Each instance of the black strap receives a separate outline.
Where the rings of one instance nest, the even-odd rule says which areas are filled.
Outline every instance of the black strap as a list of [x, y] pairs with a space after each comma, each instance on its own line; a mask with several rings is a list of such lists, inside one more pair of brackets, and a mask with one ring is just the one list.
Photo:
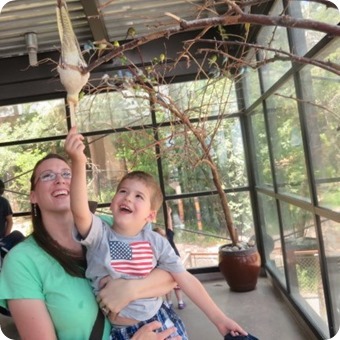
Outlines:
[[101, 340], [103, 336], [104, 326], [104, 316], [99, 307], [98, 309], [98, 313], [90, 335], [89, 340]]

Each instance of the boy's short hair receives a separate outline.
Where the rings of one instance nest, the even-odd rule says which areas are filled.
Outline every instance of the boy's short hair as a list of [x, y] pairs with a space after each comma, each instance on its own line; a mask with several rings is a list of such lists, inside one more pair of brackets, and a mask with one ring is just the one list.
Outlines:
[[129, 179], [133, 179], [144, 182], [151, 190], [151, 209], [154, 210], [158, 211], [161, 206], [163, 202], [163, 195], [160, 187], [158, 182], [157, 182], [153, 176], [143, 171], [132, 171], [123, 176], [123, 177], [120, 181], [117, 188], [117, 192], [120, 189], [121, 185], [124, 181]]

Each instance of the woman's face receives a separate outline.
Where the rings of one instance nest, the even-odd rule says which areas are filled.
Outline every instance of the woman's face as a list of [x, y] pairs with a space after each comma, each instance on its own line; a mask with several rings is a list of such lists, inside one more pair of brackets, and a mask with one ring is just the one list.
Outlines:
[[71, 175], [71, 170], [67, 163], [57, 158], [52, 158], [44, 161], [36, 168], [35, 175], [34, 190], [31, 191], [30, 198], [31, 203], [37, 204], [42, 212], [45, 211], [58, 212], [70, 210], [70, 199], [69, 195], [70, 191]]

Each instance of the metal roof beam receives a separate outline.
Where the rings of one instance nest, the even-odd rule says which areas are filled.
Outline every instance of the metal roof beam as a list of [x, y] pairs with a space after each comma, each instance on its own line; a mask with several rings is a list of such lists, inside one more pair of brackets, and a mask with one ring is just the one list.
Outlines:
[[95, 41], [99, 41], [104, 40], [108, 41], [108, 35], [104, 21], [102, 16], [98, 8], [95, 0], [80, 0], [84, 10], [84, 12], [87, 18], [93, 36], [93, 40]]

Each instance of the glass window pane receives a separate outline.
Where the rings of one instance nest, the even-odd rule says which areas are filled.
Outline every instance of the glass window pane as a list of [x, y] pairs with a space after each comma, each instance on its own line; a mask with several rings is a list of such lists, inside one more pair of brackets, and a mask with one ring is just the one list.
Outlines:
[[149, 124], [151, 121], [150, 107], [148, 95], [141, 90], [129, 87], [119, 92], [110, 92], [98, 93], [86, 96], [79, 102], [79, 109], [76, 118], [79, 132], [85, 132], [122, 128], [123, 127], [130, 127], [138, 125]]
[[0, 172], [6, 187], [6, 194], [12, 206], [13, 212], [19, 212], [30, 211], [29, 197], [30, 189], [30, 179], [33, 168], [38, 160], [44, 157], [48, 153], [57, 153], [63, 155], [64, 153], [64, 140], [55, 140], [57, 141], [23, 144], [11, 146], [0, 147]]
[[[339, 76], [316, 67], [306, 67], [301, 71], [301, 75], [303, 94], [303, 102], [310, 143], [309, 144], [313, 166], [313, 171], [317, 187], [319, 205], [340, 212], [340, 136], [339, 132], [340, 122], [340, 87]], [[340, 62], [340, 46], [334, 44], [317, 57], [318, 59], [327, 60], [335, 62]]]
[[261, 221], [261, 231], [263, 239], [265, 252], [266, 262], [270, 269], [274, 271], [283, 286], [286, 286], [286, 281], [284, 269], [284, 264], [282, 250], [282, 246], [280, 234], [277, 207], [275, 199], [260, 193], [258, 195], [259, 208], [259, 212]]
[[[259, 79], [259, 75], [257, 67], [245, 66], [243, 76], [242, 82], [244, 97], [245, 107], [247, 108], [257, 100], [261, 95], [261, 89]], [[253, 65], [256, 66], [256, 51], [252, 48], [248, 53], [247, 58], [249, 65]]]
[[[307, 178], [305, 160], [300, 127], [300, 122], [297, 107], [297, 102], [293, 98], [295, 97], [294, 90], [294, 84], [292, 80], [284, 85], [276, 94], [269, 97], [267, 101], [267, 108], [272, 147], [275, 165], [276, 178], [279, 192], [284, 193], [289, 193], [306, 200], [310, 201], [309, 188]], [[287, 98], [292, 97], [292, 99]]]
[[196, 118], [200, 118], [204, 120], [209, 116], [217, 116], [231, 114], [237, 112], [238, 110], [234, 81], [224, 77], [220, 79], [199, 80], [191, 82], [179, 83], [160, 86], [157, 98], [156, 113], [158, 122], [162, 122], [168, 120], [175, 120], [176, 118], [174, 114], [165, 109], [161, 102], [171, 103], [176, 109], [184, 113], [187, 118], [191, 119]]
[[328, 219], [322, 219], [322, 231], [325, 249], [327, 263], [328, 275], [331, 290], [332, 310], [334, 318], [335, 325], [335, 329], [339, 329], [340, 325], [340, 284], [339, 286], [340, 278], [340, 223], [335, 222]]
[[[289, 48], [286, 28], [282, 27], [268, 26], [263, 26], [260, 31], [257, 39], [257, 43], [266, 47], [269, 47], [278, 51], [282, 50], [285, 51], [289, 51]], [[265, 91], [271, 87], [287, 70], [291, 68], [291, 61], [280, 61], [276, 60], [275, 62], [269, 62], [260, 68], [261, 76], [263, 82], [264, 90]], [[269, 14], [272, 15], [281, 15], [283, 11], [282, 2], [277, 0]], [[259, 50], [259, 54], [260, 60], [266, 60], [275, 57], [276, 52], [272, 51], [268, 51], [264, 50]]]
[[288, 270], [288, 277], [292, 296], [306, 313], [322, 331], [328, 334], [327, 317], [324, 295], [323, 282], [322, 284], [319, 256], [319, 250], [316, 235], [316, 231], [313, 214], [297, 207], [286, 203], [281, 203], [281, 208], [284, 231]]
[[256, 183], [258, 186], [273, 187], [273, 182], [270, 161], [268, 145], [268, 140], [266, 135], [266, 131], [263, 112], [259, 110], [259, 111], [251, 116], [252, 134], [253, 139], [254, 137], [254, 146], [255, 158], [256, 162], [255, 169]]
[[8, 142], [55, 136], [62, 135], [67, 133], [66, 117], [64, 99], [59, 99], [57, 100], [53, 100], [20, 104], [0, 107], [0, 123], [1, 127], [0, 142]]
[[[324, 22], [324, 23], [337, 25], [339, 21], [339, 9], [329, 5], [322, 3], [307, 1], [294, 0], [289, 2], [290, 11], [293, 13], [295, 18], [300, 18], [314, 20]], [[302, 55], [304, 54], [320, 41], [326, 34], [315, 30], [297, 29], [293, 29], [297, 41], [295, 45], [298, 47], [295, 53]]]
[[[169, 128], [165, 128], [160, 131], [161, 139], [161, 151], [163, 166], [163, 176], [167, 184], [165, 188], [165, 192], [170, 195], [172, 194], [189, 193], [210, 190], [216, 190], [211, 169], [209, 165], [217, 166], [220, 171], [220, 175], [223, 187], [226, 188], [247, 186], [247, 182], [243, 144], [239, 120], [235, 118], [231, 119], [204, 122], [200, 125], [195, 125], [196, 129], [200, 129], [205, 137], [200, 141], [184, 126], [179, 125]], [[203, 148], [201, 144], [201, 141], [205, 143]]]
[[[172, 210], [174, 230], [175, 230], [175, 243], [187, 268], [215, 266], [218, 266], [218, 247], [224, 244], [230, 243], [230, 238], [226, 239], [227, 235], [225, 227], [225, 220], [222, 214], [219, 198], [215, 195], [209, 196], [196, 197], [167, 201]], [[248, 241], [254, 234], [252, 213], [251, 210], [249, 192], [233, 193], [228, 195], [233, 216], [241, 240]]]
[[127, 172], [134, 170], [142, 170], [150, 173], [157, 178], [159, 178], [157, 168], [156, 157], [153, 149], [149, 147], [152, 136], [152, 130], [141, 130], [139, 131], [132, 131], [96, 136], [87, 136], [85, 142], [88, 146], [86, 152], [88, 156], [88, 169], [87, 173], [89, 200], [93, 200], [99, 203], [110, 203], [115, 192], [118, 183], [123, 175]]
[[[32, 231], [32, 229], [31, 216], [23, 216], [19, 217], [14, 217], [13, 220], [13, 226], [12, 231], [17, 230], [24, 234], [26, 236], [28, 236]], [[28, 196], [27, 199], [28, 201]]]

